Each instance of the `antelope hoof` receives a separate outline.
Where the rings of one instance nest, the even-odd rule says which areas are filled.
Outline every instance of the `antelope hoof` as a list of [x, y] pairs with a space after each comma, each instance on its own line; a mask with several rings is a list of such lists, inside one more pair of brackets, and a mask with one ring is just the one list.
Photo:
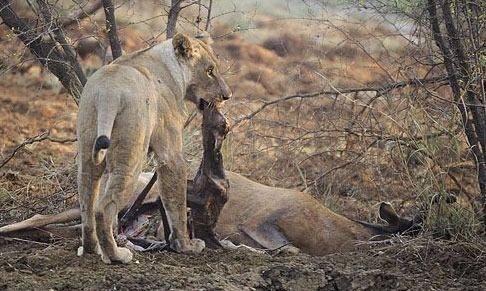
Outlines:
[[199, 239], [193, 239], [189, 240], [185, 243], [182, 243], [182, 241], [177, 239], [172, 242], [171, 241], [170, 247], [175, 251], [179, 253], [188, 254], [198, 254], [202, 252], [202, 251], [205, 247], [205, 243], [203, 240]]
[[118, 263], [128, 264], [128, 263], [132, 260], [133, 256], [130, 250], [126, 248], [121, 247], [117, 247], [115, 250], [115, 255], [111, 258], [104, 253], [101, 254], [102, 261], [107, 264]]

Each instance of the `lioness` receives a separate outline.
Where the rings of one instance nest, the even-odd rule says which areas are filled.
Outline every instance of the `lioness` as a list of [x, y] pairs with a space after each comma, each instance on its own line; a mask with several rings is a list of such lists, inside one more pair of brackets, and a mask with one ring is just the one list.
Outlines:
[[[186, 227], [186, 170], [184, 166], [182, 147], [182, 134], [184, 119], [183, 100], [186, 95], [193, 102], [197, 102], [195, 95], [211, 101], [219, 101], [229, 99], [232, 93], [219, 72], [217, 59], [209, 45], [202, 40], [190, 38], [182, 34], [178, 35], [155, 46], [119, 58], [109, 65], [102, 67], [90, 77], [84, 88], [80, 103], [77, 126], [78, 150], [78, 188], [82, 222], [82, 245], [78, 250], [78, 254], [98, 252], [105, 263], [117, 262], [128, 263], [132, 258], [131, 252], [125, 248], [117, 247], [113, 233], [114, 220], [121, 207], [119, 197], [130, 196], [133, 192], [147, 152], [153, 151], [158, 161], [159, 193], [168, 217], [171, 234], [169, 243], [171, 248], [180, 253], [199, 253], [204, 247], [204, 242], [196, 239], [190, 241]], [[98, 200], [100, 189], [100, 179], [105, 169], [108, 175], [107, 184]]]

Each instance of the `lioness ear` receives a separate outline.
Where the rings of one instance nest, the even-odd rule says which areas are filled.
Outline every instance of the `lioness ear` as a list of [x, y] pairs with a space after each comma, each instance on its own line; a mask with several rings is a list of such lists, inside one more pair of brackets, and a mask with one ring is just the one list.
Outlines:
[[391, 204], [384, 202], [383, 201], [380, 205], [379, 214], [380, 218], [386, 221], [391, 225], [398, 225], [399, 223], [399, 218], [396, 212], [391, 205]]
[[192, 57], [193, 50], [193, 46], [190, 39], [186, 35], [179, 33], [178, 33], [173, 37], [172, 41], [173, 47], [176, 54], [176, 55], [188, 58]]
[[213, 43], [213, 41], [210, 35], [207, 31], [202, 31], [204, 32], [200, 32], [195, 38], [200, 40], [204, 43], [209, 46]]

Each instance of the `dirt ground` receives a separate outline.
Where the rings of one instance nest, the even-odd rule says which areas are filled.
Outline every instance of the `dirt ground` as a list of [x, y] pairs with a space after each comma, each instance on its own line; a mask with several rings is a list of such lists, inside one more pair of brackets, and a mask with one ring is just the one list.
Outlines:
[[77, 244], [73, 241], [44, 244], [15, 241], [0, 240], [0, 290], [156, 290], [345, 290], [486, 290], [486, 248], [480, 249], [466, 245], [448, 243], [422, 238], [412, 241], [402, 238], [393, 240], [393, 244], [381, 245], [356, 253], [347, 253], [316, 257], [304, 255], [285, 256], [281, 255], [259, 254], [241, 249], [233, 251], [207, 250], [196, 256], [189, 256], [166, 252], [144, 253], [135, 253], [134, 262], [128, 265], [104, 265], [96, 255], [88, 257], [78, 258], [75, 253]]

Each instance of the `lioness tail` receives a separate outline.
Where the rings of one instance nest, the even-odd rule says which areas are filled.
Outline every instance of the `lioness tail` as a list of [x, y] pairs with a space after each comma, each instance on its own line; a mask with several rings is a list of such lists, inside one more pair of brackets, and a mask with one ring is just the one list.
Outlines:
[[94, 144], [93, 151], [93, 162], [97, 165], [101, 164], [101, 163], [104, 159], [108, 148], [109, 148], [111, 142], [109, 138], [105, 135], [100, 135], [102, 136], [97, 137]]
[[110, 146], [111, 142], [111, 135], [113, 127], [114, 122], [117, 114], [117, 106], [114, 104], [107, 101], [109, 100], [102, 100], [106, 102], [101, 102], [98, 104], [97, 123], [97, 138], [96, 138], [93, 146], [92, 155], [93, 163], [97, 165], [101, 164], [105, 158], [107, 151]]

